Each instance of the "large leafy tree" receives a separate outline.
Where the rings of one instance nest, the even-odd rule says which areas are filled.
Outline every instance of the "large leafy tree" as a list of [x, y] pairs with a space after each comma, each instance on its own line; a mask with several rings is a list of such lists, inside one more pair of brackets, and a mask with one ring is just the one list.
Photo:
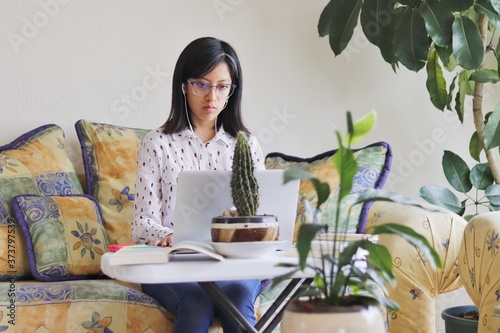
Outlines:
[[[456, 112], [459, 119], [463, 123], [467, 94], [473, 97], [473, 116], [476, 132], [472, 135], [469, 149], [472, 157], [479, 162], [483, 149], [495, 184], [500, 184], [500, 156], [498, 147], [500, 143], [500, 103], [495, 111], [483, 113], [483, 84], [488, 83], [495, 83], [499, 82], [500, 58], [500, 48], [495, 32], [500, 26], [500, 0], [331, 0], [324, 9], [319, 19], [318, 30], [321, 37], [328, 36], [331, 49], [337, 55], [341, 54], [348, 45], [353, 35], [354, 30], [359, 23], [366, 38], [379, 49], [383, 58], [396, 71], [400, 64], [412, 71], [418, 72], [425, 67], [427, 74], [426, 86], [433, 105], [442, 112], [446, 109]], [[491, 51], [497, 60], [497, 65], [493, 68], [486, 68], [484, 63], [485, 55]], [[452, 79], [448, 86], [442, 69], [452, 73]]]

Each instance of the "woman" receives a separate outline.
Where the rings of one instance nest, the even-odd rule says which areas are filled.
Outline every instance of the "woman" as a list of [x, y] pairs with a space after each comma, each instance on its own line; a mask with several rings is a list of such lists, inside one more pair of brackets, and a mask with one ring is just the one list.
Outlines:
[[[135, 242], [163, 246], [171, 246], [174, 235], [174, 211], [177, 179], [178, 173], [182, 170], [224, 170], [231, 169], [236, 132], [241, 131], [249, 132], [243, 123], [241, 115], [242, 81], [241, 67], [237, 55], [230, 45], [220, 40], [208, 37], [198, 39], [190, 43], [181, 54], [177, 62], [173, 76], [171, 109], [169, 117], [162, 127], [147, 134], [138, 152], [138, 167], [136, 183], [135, 211], [132, 227], [132, 235]], [[176, 317], [174, 332], [207, 332], [214, 316], [219, 316], [225, 332], [236, 332], [236, 328], [218, 309], [207, 294], [195, 283], [178, 283], [174, 284], [142, 284], [143, 291], [157, 300]], [[256, 280], [218, 282], [219, 287], [223, 289], [250, 323], [255, 323], [253, 303], [260, 290], [260, 282]], [[260, 146], [255, 137], [250, 135], [250, 143], [256, 168], [264, 169], [263, 154]]]

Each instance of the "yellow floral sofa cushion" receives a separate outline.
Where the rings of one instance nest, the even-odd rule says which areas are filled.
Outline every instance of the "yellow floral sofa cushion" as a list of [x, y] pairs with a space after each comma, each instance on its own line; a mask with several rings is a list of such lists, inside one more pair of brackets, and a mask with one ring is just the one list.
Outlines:
[[[303, 158], [277, 153], [269, 153], [265, 158], [266, 169], [283, 169], [290, 165], [294, 164], [299, 166], [321, 180], [329, 184], [331, 190], [330, 197], [322, 206], [323, 222], [334, 228], [331, 221], [335, 221], [335, 217], [337, 210], [337, 194], [340, 181], [338, 172], [333, 163], [333, 157], [337, 150], [331, 150], [310, 158]], [[344, 200], [344, 207], [349, 207], [349, 203], [353, 203], [364, 190], [370, 188], [382, 188], [388, 176], [392, 161], [392, 153], [390, 145], [384, 142], [378, 142], [354, 151], [354, 156], [360, 168], [354, 178], [353, 187], [350, 193]], [[344, 227], [343, 233], [364, 233], [368, 211], [372, 203], [366, 203], [362, 205], [356, 205], [350, 210], [342, 209], [340, 213], [344, 220], [349, 222]], [[314, 204], [316, 200], [314, 188], [310, 181], [305, 180], [300, 183], [294, 239], [296, 239], [299, 225], [307, 221], [304, 202], [309, 201]]]
[[93, 197], [83, 195], [65, 196], [50, 196], [20, 195], [13, 198], [13, 209], [18, 222], [25, 236], [29, 262], [33, 276], [40, 281], [55, 281], [75, 279], [87, 279], [93, 276], [102, 276], [100, 261], [101, 256], [107, 251], [108, 239], [103, 224], [98, 204]]
[[123, 127], [83, 120], [78, 120], [75, 126], [81, 146], [86, 179], [86, 192], [96, 198], [100, 205], [105, 226], [110, 244], [116, 244], [131, 243], [131, 223], [133, 215], [133, 204], [135, 189], [135, 181], [137, 166], [137, 153], [138, 147], [148, 130]]
[[13, 214], [11, 202], [16, 195], [26, 194], [45, 195], [61, 195], [82, 194], [83, 191], [67, 153], [64, 133], [60, 127], [49, 124], [35, 129], [24, 134], [9, 144], [0, 147], [0, 280], [6, 280], [14, 276], [18, 278], [30, 276], [25, 240], [18, 223]]

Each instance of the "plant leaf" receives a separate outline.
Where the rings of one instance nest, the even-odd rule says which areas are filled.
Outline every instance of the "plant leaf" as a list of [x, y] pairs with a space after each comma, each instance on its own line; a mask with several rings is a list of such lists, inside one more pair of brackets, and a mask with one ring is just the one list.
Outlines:
[[311, 243], [317, 233], [323, 229], [327, 228], [328, 226], [314, 223], [309, 223], [307, 224], [301, 224], [299, 230], [297, 240], [297, 245], [296, 245], [299, 256], [299, 267], [302, 271], [306, 268], [307, 260], [311, 247]]
[[372, 294], [374, 296], [381, 306], [393, 311], [398, 312], [400, 309], [398, 304], [392, 300], [382, 295], [378, 292], [374, 291]]
[[463, 205], [453, 192], [446, 188], [439, 186], [430, 185], [432, 186], [425, 186], [421, 187], [419, 193], [420, 197], [430, 203], [444, 208], [457, 214], [460, 214], [463, 210]]
[[456, 17], [452, 26], [453, 32], [453, 40], [452, 42], [454, 55], [459, 65], [466, 69], [472, 70], [479, 68], [483, 61], [484, 57], [484, 53], [483, 44], [479, 30], [475, 23], [469, 18], [465, 16]]
[[300, 271], [296, 264], [288, 264], [280, 263], [275, 266], [281, 267], [292, 268], [296, 268], [291, 271], [281, 275], [277, 276], [272, 279], [271, 287], [274, 287], [284, 280], [288, 280], [292, 275]]
[[[346, 115], [347, 125], [347, 130], [348, 136], [350, 139], [353, 135], [354, 131], [354, 127], [352, 119], [352, 115], [350, 111], [347, 111]], [[347, 141], [348, 145], [349, 147], [351, 143], [351, 141], [350, 140]]]
[[451, 45], [445, 48], [435, 45], [435, 48], [439, 56], [439, 59], [441, 59], [443, 65], [447, 70], [451, 72], [452, 71], [456, 68], [456, 62], [453, 56], [453, 50]]
[[340, 299], [341, 303], [340, 305], [345, 306], [355, 305], [376, 306], [378, 305], [378, 300], [373, 297], [368, 295], [358, 294], [349, 294], [351, 295], [344, 296]]
[[410, 199], [401, 195], [397, 193], [376, 189], [371, 188], [365, 190], [359, 195], [357, 200], [353, 204], [353, 205], [366, 202], [375, 201], [383, 201], [394, 202], [399, 203], [405, 205], [412, 206], [424, 209], [428, 211], [441, 212], [448, 212], [437, 206], [431, 207], [427, 205], [423, 205], [421, 202]]
[[363, 241], [352, 241], [354, 242], [349, 242], [344, 248], [339, 255], [338, 264], [340, 268], [347, 265], [351, 263], [353, 257], [361, 246]]
[[490, 168], [488, 163], [482, 163], [474, 166], [471, 171], [470, 175], [470, 179], [473, 185], [480, 190], [484, 190], [494, 182], [494, 179]]
[[320, 37], [324, 37], [329, 34], [330, 27], [330, 23], [335, 12], [338, 6], [339, 1], [330, 1], [325, 7], [322, 12], [320, 16], [317, 28], [318, 28], [318, 33]]
[[424, 19], [427, 32], [437, 46], [446, 47], [452, 44], [452, 26], [454, 19], [453, 13], [446, 5], [441, 2], [435, 1], [423, 1], [419, 7], [419, 12]]
[[415, 8], [407, 7], [404, 11], [397, 25], [396, 24], [393, 40], [393, 45], [395, 56], [404, 66], [410, 70], [417, 72], [424, 67], [428, 55], [429, 45], [424, 20]]
[[458, 91], [455, 100], [455, 110], [459, 119], [462, 124], [464, 120], [465, 108], [465, 98], [467, 94], [472, 94], [472, 93], [469, 83], [474, 81], [469, 81], [469, 72], [463, 69], [458, 75]]
[[499, 81], [499, 76], [497, 71], [496, 70], [488, 69], [479, 69], [471, 74], [470, 79], [476, 82], [483, 83], [495, 83]]
[[454, 12], [460, 12], [464, 11], [468, 9], [474, 4], [474, 0], [438, 0], [442, 3], [448, 7]]
[[456, 85], [457, 77], [458, 79], [458, 73], [453, 79], [450, 85], [448, 96], [447, 105], [447, 109], [451, 111], [452, 110], [452, 106], [451, 106]]
[[479, 13], [485, 14], [490, 22], [497, 28], [495, 29], [500, 29], [500, 16], [497, 11], [493, 8], [492, 4], [493, 3], [488, 0], [476, 0], [476, 2], [474, 6], [474, 9]]
[[495, 49], [495, 54], [497, 62], [497, 70], [500, 74], [500, 36], [497, 42], [497, 45]]
[[382, 56], [386, 62], [392, 65], [393, 71], [397, 67], [398, 61], [397, 57], [396, 57], [393, 45], [393, 40], [394, 36], [395, 28], [401, 17], [404, 11], [403, 7], [394, 8], [390, 7], [389, 13], [391, 13], [390, 18], [386, 25], [382, 26], [381, 36], [379, 48]]
[[496, 206], [500, 205], [500, 185], [496, 184], [492, 184], [486, 188], [485, 193], [486, 197], [490, 200], [490, 203]]
[[353, 124], [353, 128], [352, 135], [349, 139], [348, 135], [345, 139], [346, 142], [350, 142], [350, 144], [354, 144], [358, 142], [362, 139], [372, 130], [375, 125], [377, 117], [376, 117], [376, 112], [372, 111], [367, 114]]
[[486, 150], [492, 149], [500, 145], [500, 130], [499, 126], [500, 120], [500, 103], [496, 105], [494, 112], [490, 114], [488, 120], [485, 126], [483, 134], [484, 136], [484, 142]]
[[442, 162], [442, 167], [446, 178], [450, 185], [456, 190], [463, 193], [466, 193], [470, 191], [472, 187], [472, 185], [469, 179], [470, 172], [471, 172], [465, 161], [458, 155], [450, 151], [445, 150], [443, 155]]
[[382, 290], [385, 294], [388, 294], [388, 290], [386, 286], [385, 280], [386, 280], [382, 275], [377, 272], [378, 271], [369, 267], [366, 270], [366, 274], [378, 285], [379, 285]]
[[427, 62], [426, 68], [427, 72], [427, 79], [426, 83], [427, 89], [429, 93], [431, 101], [436, 108], [443, 111], [446, 106], [448, 96], [446, 86], [446, 82], [443, 73], [442, 69], [439, 63], [437, 52], [435, 49], [431, 49]]
[[318, 207], [327, 200], [330, 194], [330, 189], [328, 184], [321, 181], [310, 174], [306, 171], [302, 169], [297, 165], [293, 164], [294, 165], [287, 166], [284, 173], [284, 184], [290, 181], [300, 179], [298, 180], [306, 179], [310, 180], [315, 188], [317, 195], [317, 205]]
[[379, 47], [384, 44], [384, 35], [388, 32], [385, 28], [394, 20], [393, 13], [395, 11], [392, 0], [364, 0], [360, 16], [360, 22], [364, 33], [367, 39], [373, 44]]
[[490, 211], [500, 211], [500, 205], [497, 205], [490, 203], [489, 208]]
[[470, 79], [470, 77], [474, 71], [468, 70], [464, 70], [459, 74], [463, 75], [460, 78], [460, 84], [464, 86], [462, 87], [461, 85], [460, 89], [464, 89], [463, 90], [467, 96], [468, 95], [473, 96], [474, 94], [475, 82]]
[[477, 133], [478, 132], [474, 132], [470, 140], [469, 147], [470, 156], [478, 162], [480, 162], [480, 154], [483, 149], [483, 145]]
[[491, 3], [493, 7], [497, 13], [500, 13], [500, 0], [491, 0]]
[[339, 55], [347, 46], [353, 34], [354, 29], [357, 24], [362, 4], [362, 0], [350, 0], [348, 1], [337, 1], [330, 24], [329, 39], [330, 46], [335, 55]]
[[418, 249], [427, 260], [428, 258], [430, 265], [434, 268], [441, 267], [441, 260], [438, 254], [435, 249], [431, 246], [426, 238], [415, 231], [411, 228], [400, 224], [390, 223], [386, 224], [380, 225], [370, 230], [370, 233], [375, 235], [378, 234], [395, 234], [403, 238]]
[[368, 251], [369, 255], [368, 260], [370, 264], [374, 265], [392, 279], [394, 279], [394, 276], [392, 272], [393, 268], [392, 257], [389, 251], [385, 245], [375, 244], [366, 240], [362, 243], [362, 247]]
[[354, 176], [358, 170], [358, 166], [353, 153], [351, 150], [343, 146], [341, 142], [340, 134], [337, 131], [337, 136], [339, 144], [339, 148], [333, 157], [333, 161], [336, 168], [339, 173], [340, 179], [340, 188], [338, 193], [339, 201], [349, 194], [352, 188]]

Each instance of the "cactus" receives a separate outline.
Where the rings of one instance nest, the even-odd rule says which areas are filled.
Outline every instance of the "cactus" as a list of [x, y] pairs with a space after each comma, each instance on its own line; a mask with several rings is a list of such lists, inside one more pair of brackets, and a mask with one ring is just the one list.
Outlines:
[[254, 174], [254, 164], [252, 158], [247, 136], [245, 132], [240, 131], [237, 135], [234, 152], [231, 181], [230, 183], [231, 189], [231, 194], [233, 199], [233, 203], [237, 210], [239, 216], [256, 216], [259, 203], [259, 187]]

